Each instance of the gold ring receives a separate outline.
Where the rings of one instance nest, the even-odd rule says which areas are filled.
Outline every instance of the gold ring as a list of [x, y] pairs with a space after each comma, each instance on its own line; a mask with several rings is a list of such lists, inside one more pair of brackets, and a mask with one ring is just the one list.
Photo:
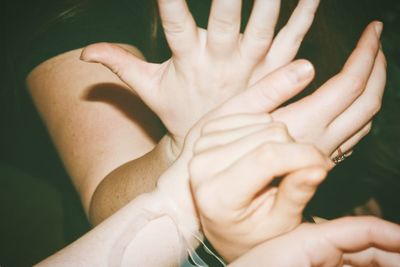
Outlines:
[[345, 154], [342, 151], [340, 147], [337, 149], [338, 155], [332, 158], [332, 160], [336, 165], [340, 163], [346, 159], [347, 158]]

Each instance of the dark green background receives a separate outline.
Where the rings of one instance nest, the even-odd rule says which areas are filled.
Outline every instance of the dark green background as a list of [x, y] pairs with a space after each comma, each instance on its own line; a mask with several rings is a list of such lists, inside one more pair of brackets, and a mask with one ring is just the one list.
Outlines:
[[[16, 64], [8, 54], [17, 45], [25, 41], [21, 28], [28, 32], [33, 25], [26, 25], [26, 20], [32, 19], [32, 12], [36, 6], [47, 2], [49, 10], [58, 5], [58, 1], [34, 1], [20, 0], [6, 3], [1, 25], [1, 58], [0, 71], [1, 75], [0, 102], [0, 266], [29, 266], [53, 253], [72, 241], [90, 228], [84, 216], [75, 192], [67, 177], [49, 140], [46, 132], [27, 95], [15, 89], [21, 87], [12, 66]], [[385, 100], [389, 107], [377, 120], [382, 124], [399, 125], [399, 96], [400, 57], [399, 26], [400, 7], [398, 1], [381, 1], [384, 12], [381, 16], [385, 23], [384, 46], [390, 61], [390, 91]], [[363, 166], [363, 154], [379, 155], [374, 161], [386, 161], [386, 159], [400, 156], [397, 138], [399, 132], [397, 127], [395, 131], [378, 130], [374, 135], [386, 140], [383, 144], [378, 142], [384, 153], [375, 153], [361, 144], [360, 152], [353, 157], [358, 169], [372, 173], [368, 166]], [[398, 180], [393, 183], [392, 179], [387, 187], [383, 188], [379, 197], [386, 205], [386, 218], [399, 221], [399, 208], [393, 204], [398, 198], [399, 191]], [[325, 195], [332, 208], [330, 215], [342, 213], [340, 202], [344, 201], [335, 191], [324, 189], [318, 194]], [[388, 171], [395, 179], [400, 177], [399, 166], [390, 165]], [[338, 176], [352, 169], [345, 164], [337, 171]], [[363, 12], [361, 6], [358, 12]], [[329, 180], [325, 187], [329, 187]]]

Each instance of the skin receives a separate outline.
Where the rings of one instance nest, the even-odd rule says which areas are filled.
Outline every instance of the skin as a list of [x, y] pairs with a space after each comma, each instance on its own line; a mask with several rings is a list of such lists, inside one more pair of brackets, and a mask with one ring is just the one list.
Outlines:
[[[188, 160], [193, 153], [194, 146], [203, 129], [212, 122], [218, 119], [237, 114], [237, 110], [241, 110], [247, 114], [257, 114], [271, 110], [280, 105], [279, 101], [274, 103], [258, 97], [261, 92], [267, 95], [271, 92], [264, 87], [254, 87], [236, 96], [201, 119], [188, 134], [182, 153], [169, 170], [170, 176], [164, 174], [159, 183], [157, 190], [150, 194], [144, 194], [132, 201], [122, 209], [74, 243], [42, 262], [37, 266], [63, 266], [67, 265], [98, 266], [177, 266], [182, 259], [182, 252], [195, 246], [196, 240], [192, 235], [199, 230], [188, 224], [187, 218], [194, 218], [197, 212], [185, 208], [191, 199], [188, 183], [184, 186], [189, 177], [181, 176], [188, 172]], [[293, 261], [300, 262], [304, 266], [317, 266], [322, 262], [335, 264], [331, 259], [342, 260], [341, 255], [346, 255], [346, 262], [362, 262], [378, 261], [384, 263], [393, 262], [399, 257], [400, 231], [399, 226], [376, 219], [359, 219], [355, 223], [350, 220], [332, 223], [321, 226], [302, 226], [287, 234], [262, 244], [234, 262], [232, 266], [253, 266], [255, 260], [274, 266], [282, 263], [282, 258], [290, 260], [283, 266], [293, 266]], [[298, 75], [296, 80], [286, 79], [284, 83], [279, 83], [279, 89], [293, 94], [307, 85], [311, 78], [304, 77], [301, 69], [306, 62], [297, 61], [267, 76], [262, 84], [269, 84], [275, 81], [280, 81], [287, 75]], [[373, 246], [383, 252], [367, 253], [367, 258], [359, 254], [343, 254], [343, 252], [360, 252]], [[294, 257], [273, 256], [269, 257], [264, 253], [275, 253], [273, 249], [288, 253]], [[306, 240], [310, 241], [309, 246], [303, 247], [301, 243], [292, 240]], [[322, 249], [317, 258], [312, 257], [315, 247]], [[278, 154], [271, 158], [277, 162], [281, 161]], [[350, 232], [360, 238], [348, 239]], [[247, 163], [247, 168], [253, 168], [253, 165]], [[259, 257], [263, 252], [265, 257]], [[259, 170], [264, 168], [258, 165]], [[283, 198], [286, 202], [291, 200]], [[286, 166], [290, 172], [290, 166]]]
[[[140, 53], [135, 48], [108, 44], [99, 44], [60, 55], [41, 64], [30, 73], [27, 82], [32, 96], [79, 194], [85, 209], [93, 223], [97, 224], [143, 192], [150, 192], [156, 185], [159, 177], [181, 151], [184, 137], [189, 129], [200, 117], [232, 96], [248, 88], [262, 85], [263, 77], [272, 70], [290, 62], [297, 52], [301, 40], [311, 24], [318, 1], [301, 1], [297, 10], [284, 28], [272, 42], [272, 35], [279, 5], [258, 1], [239, 47], [237, 40], [241, 37], [238, 27], [241, 1], [230, 2], [229, 13], [225, 9], [228, 2], [224, 0], [214, 0], [208, 32], [197, 29], [184, 0], [159, 1], [162, 22], [173, 54], [170, 60], [160, 65], [146, 63], [139, 57]], [[379, 108], [379, 96], [383, 92], [384, 77], [375, 73], [382, 73], [384, 58], [379, 49], [379, 25], [369, 25], [355, 52], [356, 56], [351, 57], [342, 72], [325, 86], [302, 102], [278, 109], [272, 114], [275, 119], [286, 123], [291, 135], [298, 141], [317, 140], [316, 146], [329, 156], [340, 145], [349, 151], [368, 131], [371, 119]], [[121, 92], [131, 90], [152, 109], [169, 131], [159, 142], [160, 136], [164, 133], [156, 117], [133, 95], [126, 94], [136, 105], [126, 105], [127, 97], [117, 97], [117, 101], [89, 101], [85, 97], [95, 86], [105, 86], [106, 91]], [[356, 102], [361, 102], [353, 113], [364, 127], [343, 124], [335, 128], [330, 128], [331, 122]], [[344, 103], [336, 101], [321, 117], [310, 120], [310, 114], [322, 105], [327, 96], [350, 100]], [[80, 52], [83, 60], [101, 62], [118, 75], [125, 83], [99, 65], [85, 64], [78, 59]], [[275, 83], [270, 86], [272, 103], [289, 93], [278, 91]], [[190, 105], [192, 112], [189, 117], [187, 103], [200, 103], [196, 106]], [[304, 75], [309, 75], [313, 68], [309, 65], [304, 70]], [[304, 128], [303, 123], [316, 122]], [[226, 48], [221, 55], [221, 42]], [[374, 106], [366, 105], [372, 98]], [[269, 13], [267, 24], [264, 16]], [[366, 62], [362, 66], [356, 62]], [[144, 116], [143, 122], [137, 119]]]
[[[238, 114], [217, 119], [209, 122], [204, 126], [200, 137], [195, 143], [194, 154], [189, 167], [191, 188], [204, 234], [225, 261], [230, 262], [262, 242], [292, 230], [301, 223], [303, 211], [305, 206], [314, 194], [318, 186], [324, 179], [328, 170], [333, 166], [332, 162], [312, 145], [295, 143], [288, 133], [285, 125], [272, 121], [271, 115], [263, 114]], [[282, 177], [280, 185], [273, 185], [274, 179]]]
[[[262, 92], [268, 95], [269, 91], [262, 87], [255, 87], [235, 97], [200, 120], [188, 135], [183, 152], [163, 176], [157, 185], [157, 189], [150, 193], [144, 194], [129, 203], [122, 209], [74, 243], [39, 264], [41, 266], [87, 265], [92, 266], [107, 266], [110, 262], [118, 266], [147, 266], [177, 266], [182, 259], [182, 252], [197, 246], [198, 241], [193, 235], [199, 232], [199, 227], [190, 192], [188, 181], [188, 164], [195, 140], [200, 133], [202, 127], [207, 121], [217, 117], [235, 113], [239, 109], [252, 109], [255, 105], [246, 105], [258, 103], [259, 111], [272, 109], [282, 103], [287, 96], [283, 96], [281, 100], [275, 103], [265, 100], [260, 102], [259, 93]], [[270, 75], [264, 80], [264, 84], [281, 81], [278, 88], [293, 94], [302, 89], [311, 80], [302, 74], [302, 69], [306, 63], [302, 61], [298, 61]], [[293, 75], [299, 75], [297, 80], [284, 79], [288, 74]], [[157, 255], [157, 257], [152, 257], [148, 255]], [[144, 250], [150, 254], [143, 253]]]
[[400, 261], [399, 247], [400, 241], [400, 237], [396, 229], [400, 226], [371, 217], [360, 217], [358, 218], [346, 218], [338, 219], [325, 223], [316, 225], [304, 224], [287, 234], [286, 234], [260, 245], [228, 266], [234, 267], [243, 266], [264, 266], [291, 267], [291, 266], [312, 267], [325, 267], [348, 266], [366, 267], [370, 266], [393, 267], [397, 266]]

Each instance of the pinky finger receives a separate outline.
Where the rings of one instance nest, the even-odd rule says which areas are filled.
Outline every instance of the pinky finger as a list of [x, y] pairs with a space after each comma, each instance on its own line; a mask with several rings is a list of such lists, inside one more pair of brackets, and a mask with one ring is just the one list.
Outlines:
[[[350, 156], [351, 153], [355, 146], [367, 135], [368, 135], [372, 128], [372, 122], [369, 122], [369, 123], [351, 137], [340, 146], [339, 147], [344, 154], [346, 156]], [[338, 149], [336, 149], [331, 156], [332, 158], [338, 156]]]
[[279, 187], [276, 201], [274, 204], [273, 210], [284, 218], [299, 218], [300, 221], [304, 209], [315, 193], [319, 184], [323, 181], [327, 174], [327, 169], [323, 166], [315, 166], [296, 171], [284, 177]]

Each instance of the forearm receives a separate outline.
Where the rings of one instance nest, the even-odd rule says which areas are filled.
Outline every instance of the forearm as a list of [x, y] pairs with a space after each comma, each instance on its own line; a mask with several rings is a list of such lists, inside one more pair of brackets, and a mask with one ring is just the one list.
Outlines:
[[159, 177], [172, 163], [176, 157], [170, 137], [166, 134], [155, 147], [149, 153], [137, 159], [130, 161], [116, 169], [106, 176], [96, 189], [93, 195], [90, 207], [89, 214], [90, 220], [93, 225], [97, 225], [117, 211], [129, 202], [141, 194], [151, 192], [156, 186]]
[[118, 211], [111, 217], [72, 244], [37, 265], [39, 266], [150, 266], [177, 266], [184, 255], [185, 245], [180, 236], [177, 228], [173, 216], [168, 213], [168, 208], [165, 201], [161, 201], [153, 194], [143, 194]]

